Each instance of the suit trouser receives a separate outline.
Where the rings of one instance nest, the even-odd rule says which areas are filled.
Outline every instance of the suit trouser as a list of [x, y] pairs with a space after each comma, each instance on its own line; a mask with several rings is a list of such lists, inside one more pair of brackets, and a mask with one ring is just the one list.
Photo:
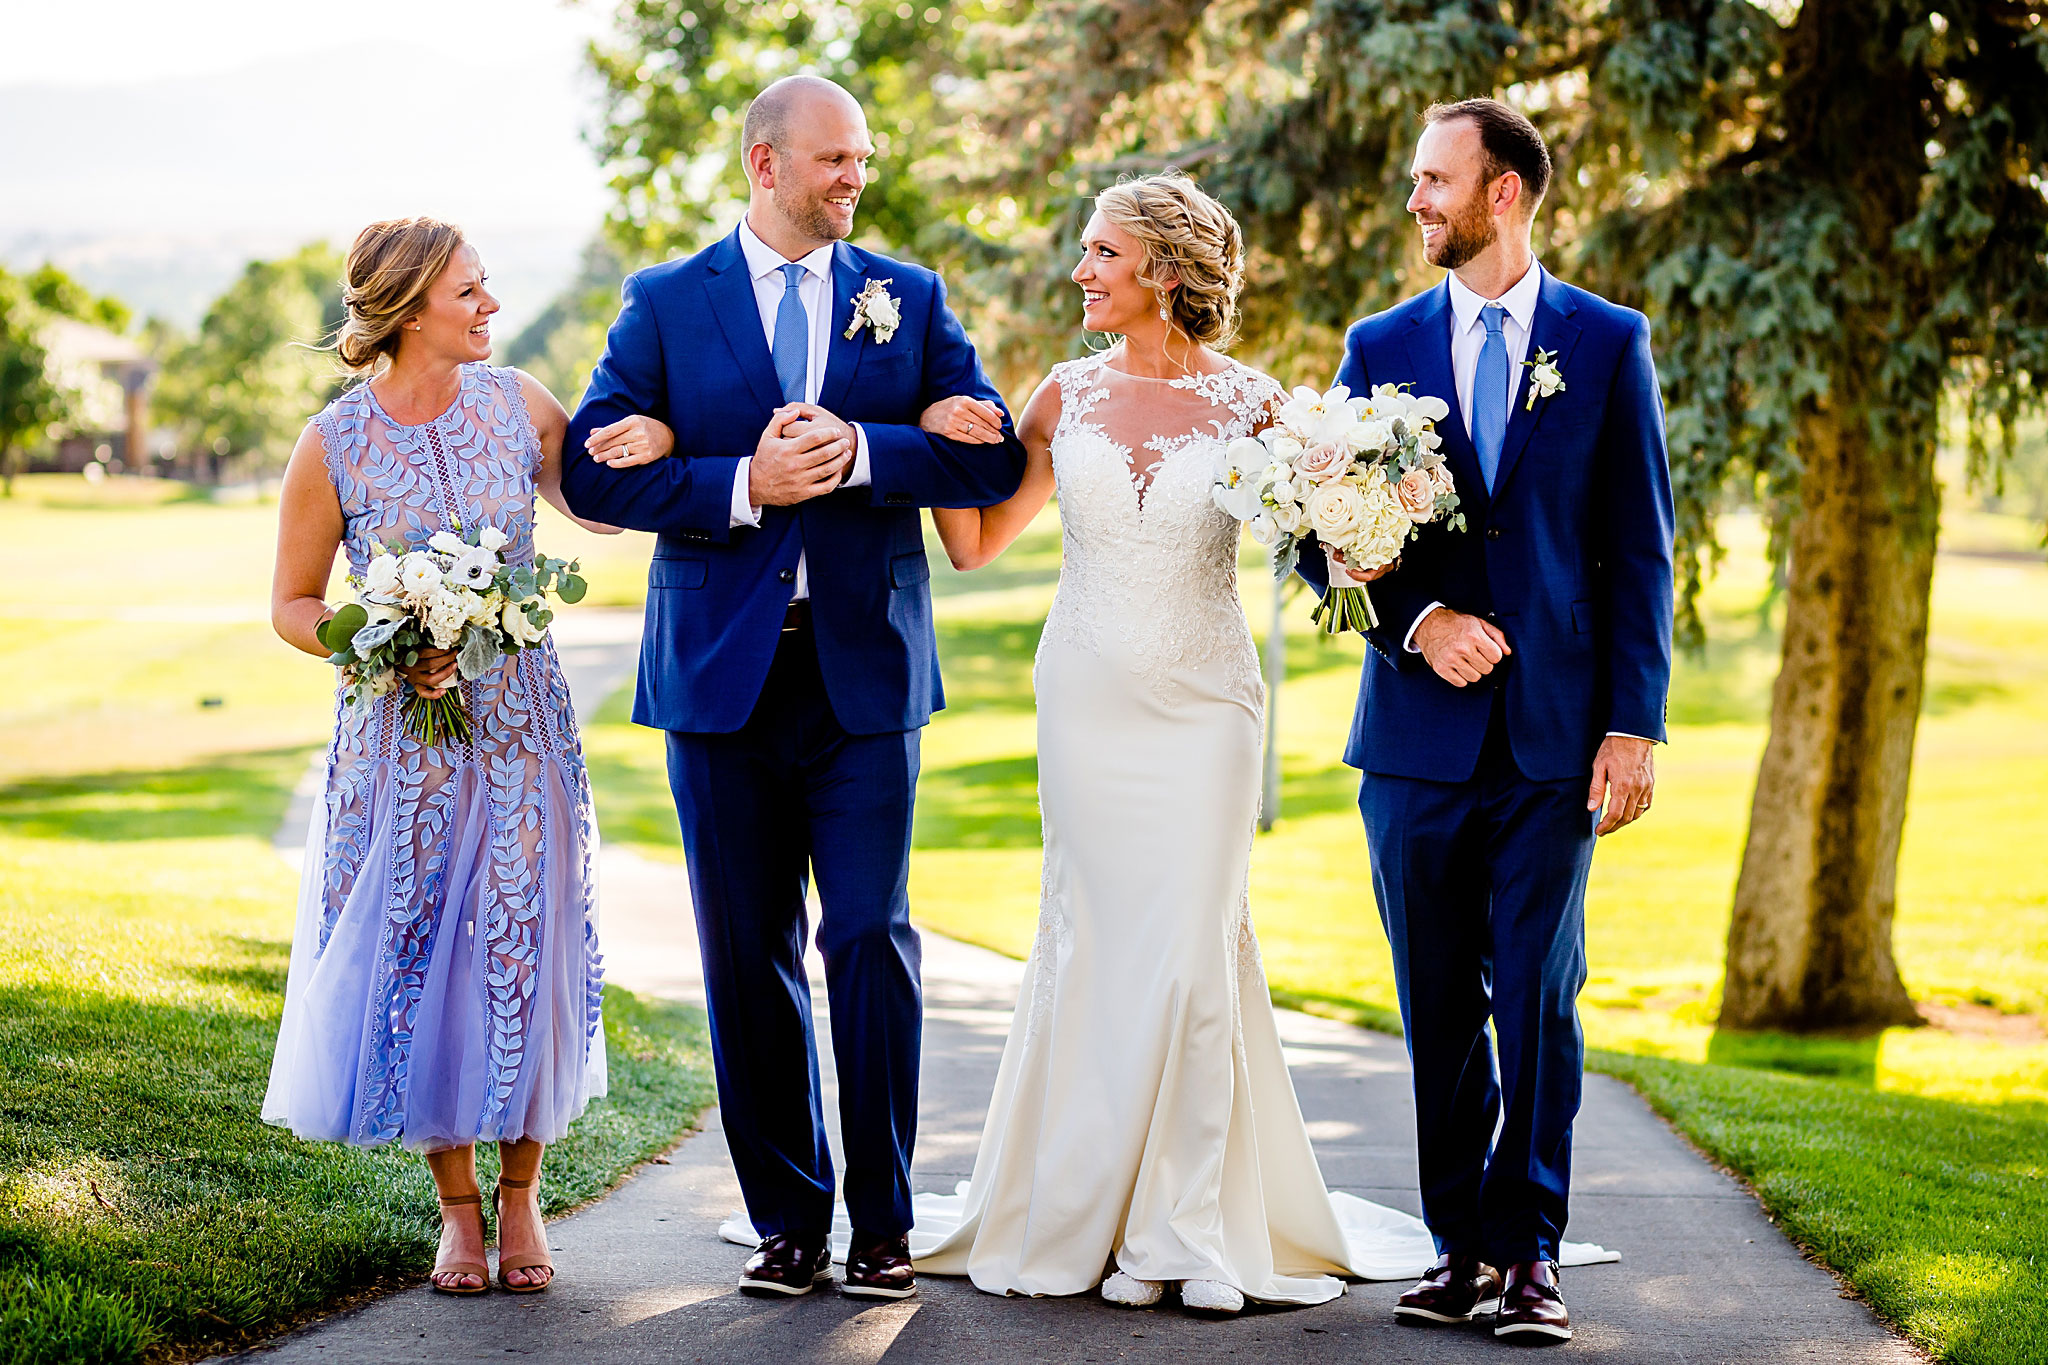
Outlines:
[[[1423, 1214], [1441, 1252], [1472, 1253], [1495, 1265], [1556, 1258], [1567, 1219], [1572, 1125], [1581, 1101], [1584, 1048], [1575, 1001], [1585, 981], [1584, 898], [1598, 818], [1585, 809], [1590, 775], [1558, 781], [1530, 781], [1514, 765], [1498, 703], [1474, 775], [1464, 782], [1447, 783], [1367, 773], [1360, 793], [1377, 899], [1390, 945], [1413, 1076]], [[1489, 1015], [1498, 1038], [1498, 1066], [1488, 1027]]]
[[909, 921], [907, 882], [914, 791], [919, 765], [919, 731], [849, 736], [832, 715], [809, 629], [784, 632], [758, 704], [741, 730], [728, 734], [668, 733], [668, 765], [688, 863], [703, 963], [721, 1118], [751, 1220], [759, 1234], [821, 1235], [833, 1220], [834, 1176], [824, 1123], [809, 984], [803, 960], [808, 876], [815, 872], [821, 909], [817, 943], [825, 966], [846, 1164], [844, 1195], [854, 1227], [865, 1233], [896, 1236], [911, 1227], [910, 1165], [915, 1133], [921, 1041], [920, 941]]

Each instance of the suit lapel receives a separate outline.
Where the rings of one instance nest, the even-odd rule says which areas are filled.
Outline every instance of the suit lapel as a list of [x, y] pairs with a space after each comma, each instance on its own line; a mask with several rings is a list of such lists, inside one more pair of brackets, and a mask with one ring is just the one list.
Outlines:
[[1414, 393], [1438, 396], [1451, 408], [1447, 419], [1436, 427], [1461, 499], [1481, 508], [1489, 503], [1485, 481], [1460, 408], [1451, 355], [1451, 332], [1453, 321], [1447, 282], [1436, 287], [1426, 305], [1417, 314], [1407, 342]]
[[[1555, 352], [1554, 362], [1561, 371], [1565, 369], [1581, 329], [1569, 319], [1576, 306], [1565, 289], [1545, 270], [1540, 283], [1538, 302], [1532, 317], [1529, 361], [1533, 361], [1538, 351]], [[1512, 474], [1524, 449], [1556, 398], [1537, 398], [1532, 407], [1529, 402], [1530, 380], [1527, 370], [1520, 377], [1493, 489], [1496, 500]]]
[[845, 335], [853, 315], [854, 301], [865, 285], [866, 269], [864, 261], [855, 259], [861, 254], [843, 242], [836, 244], [833, 254], [831, 333], [827, 360], [818, 405], [838, 415], [866, 347], [870, 328], [863, 327], [851, 340]]
[[761, 315], [736, 229], [721, 245], [713, 257], [705, 284], [713, 315], [750, 388], [765, 410], [771, 411], [782, 404], [781, 388], [761, 323]]

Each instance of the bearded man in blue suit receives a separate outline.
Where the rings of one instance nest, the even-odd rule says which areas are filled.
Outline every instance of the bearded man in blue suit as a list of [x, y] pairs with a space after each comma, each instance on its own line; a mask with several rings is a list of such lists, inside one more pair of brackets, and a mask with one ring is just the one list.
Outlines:
[[1494, 100], [1470, 100], [1429, 109], [1413, 163], [1410, 202], [1429, 262], [1452, 272], [1438, 287], [1351, 327], [1338, 380], [1358, 395], [1390, 382], [1444, 399], [1452, 415], [1438, 426], [1467, 524], [1424, 526], [1391, 570], [1360, 574], [1333, 555], [1303, 563], [1310, 580], [1368, 582], [1377, 613], [1346, 761], [1364, 771], [1360, 797], [1378, 902], [1391, 947], [1414, 1078], [1423, 1212], [1441, 1253], [1437, 1266], [1396, 1304], [1404, 1322], [1464, 1322], [1493, 1307], [1495, 1335], [1537, 1343], [1570, 1339], [1571, 1323], [1557, 1283], [1584, 1053], [1575, 1002], [1586, 976], [1583, 901], [1595, 840], [1636, 820], [1653, 800], [1653, 744], [1664, 741], [1673, 602], [1673, 509], [1661, 403], [1644, 316], [1556, 280], [1532, 256], [1531, 225], [1552, 173], [1547, 147], [1528, 119]]
[[[750, 105], [741, 141], [752, 195], [736, 231], [698, 255], [635, 273], [571, 430], [563, 486], [578, 514], [656, 533], [634, 721], [667, 731], [669, 767], [695, 902], [724, 1130], [759, 1243], [739, 1286], [755, 1294], [803, 1294], [828, 1277], [835, 1194], [803, 955], [808, 878], [816, 876], [846, 1159], [844, 1197], [854, 1228], [845, 1292], [896, 1299], [915, 1291], [907, 1244], [921, 1034], [920, 947], [908, 918], [907, 875], [920, 729], [943, 703], [919, 509], [997, 504], [1018, 490], [1026, 459], [1006, 414], [987, 444], [952, 442], [920, 429], [919, 415], [938, 399], [966, 393], [1003, 409], [933, 273], [846, 244], [873, 149], [859, 104], [832, 82], [802, 75], [773, 83]], [[614, 439], [623, 417], [655, 416], [675, 430], [675, 456], [645, 464]]]

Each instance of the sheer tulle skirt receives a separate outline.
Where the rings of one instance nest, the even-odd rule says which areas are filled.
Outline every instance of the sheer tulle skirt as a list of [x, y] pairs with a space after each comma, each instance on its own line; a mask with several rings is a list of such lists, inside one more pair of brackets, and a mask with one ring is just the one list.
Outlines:
[[[600, 973], [596, 949], [595, 840], [579, 773], [553, 756], [542, 762], [536, 851], [523, 904], [508, 909], [492, 866], [494, 809], [490, 787], [474, 763], [452, 769], [441, 877], [425, 879], [428, 895], [415, 905], [393, 900], [394, 861], [415, 832], [400, 817], [400, 795], [391, 764], [377, 763], [368, 779], [369, 841], [325, 938], [330, 801], [318, 803], [309, 829], [285, 1003], [263, 1117], [306, 1138], [372, 1146], [396, 1140], [409, 1149], [431, 1151], [478, 1142], [560, 1139], [591, 1099], [606, 1093], [607, 1068], [597, 1008]], [[509, 952], [503, 933], [514, 915], [530, 926]]]

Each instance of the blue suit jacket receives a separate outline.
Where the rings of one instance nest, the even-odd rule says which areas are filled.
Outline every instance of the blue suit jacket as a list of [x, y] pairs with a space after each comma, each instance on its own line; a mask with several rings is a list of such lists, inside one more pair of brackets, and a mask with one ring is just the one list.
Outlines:
[[[791, 507], [765, 507], [760, 527], [730, 527], [731, 498], [739, 459], [749, 455], [782, 397], [737, 232], [692, 257], [639, 271], [624, 282], [624, 304], [565, 441], [563, 487], [570, 506], [592, 520], [659, 533], [652, 563], [634, 721], [675, 732], [722, 733], [740, 729], [754, 708], [777, 646], [799, 554], [806, 552], [816, 647], [833, 713], [849, 734], [876, 734], [916, 729], [943, 705], [919, 508], [981, 506], [1003, 501], [1018, 489], [1027, 457], [1006, 416], [1001, 445], [965, 445], [932, 436], [915, 426], [922, 409], [943, 396], [966, 394], [1001, 404], [932, 272], [839, 243], [834, 251], [832, 338], [819, 403], [865, 431], [872, 481]], [[674, 454], [650, 465], [616, 471], [586, 457], [583, 442], [592, 430], [634, 413], [657, 417], [676, 431]], [[854, 298], [870, 279], [885, 279], [903, 320], [888, 343], [877, 342], [870, 327], [846, 339]]]
[[[1338, 381], [1361, 394], [1377, 383], [1407, 383], [1450, 404], [1451, 415], [1437, 426], [1459, 491], [1466, 530], [1431, 524], [1411, 541], [1397, 568], [1368, 589], [1378, 614], [1345, 761], [1370, 772], [1439, 781], [1465, 781], [1475, 770], [1498, 688], [1504, 688], [1509, 741], [1518, 767], [1528, 779], [1555, 780], [1589, 774], [1594, 752], [1609, 731], [1662, 741], [1671, 662], [1673, 507], [1662, 410], [1645, 317], [1545, 275], [1533, 319], [1530, 353], [1553, 350], [1567, 388], [1529, 407], [1526, 371], [1512, 409], [1493, 491], [1489, 497], [1457, 399], [1450, 344], [1453, 316], [1447, 283], [1350, 327]], [[1416, 617], [1433, 602], [1492, 620], [1514, 653], [1487, 678], [1461, 689], [1445, 682], [1402, 643]], [[1308, 555], [1302, 572], [1321, 588], [1327, 575], [1319, 555]]]

